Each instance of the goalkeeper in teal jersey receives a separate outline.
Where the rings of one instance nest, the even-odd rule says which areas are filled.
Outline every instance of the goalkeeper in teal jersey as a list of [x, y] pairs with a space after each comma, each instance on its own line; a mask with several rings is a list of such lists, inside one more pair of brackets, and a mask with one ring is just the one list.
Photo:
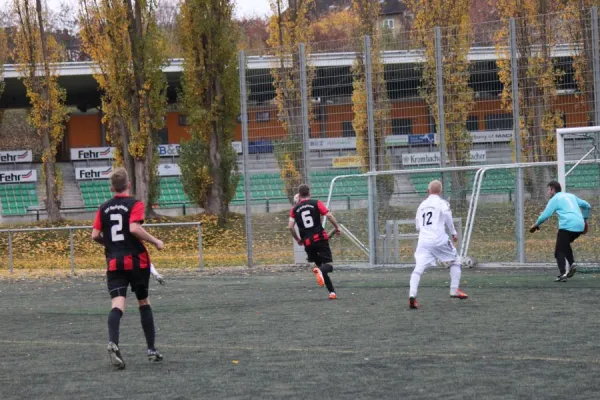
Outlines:
[[555, 255], [560, 273], [555, 282], [564, 282], [575, 274], [574, 258], [571, 243], [581, 235], [587, 233], [588, 226], [587, 221], [591, 207], [589, 203], [572, 194], [562, 192], [560, 183], [552, 180], [548, 185], [548, 194], [550, 199], [545, 209], [534, 224], [530, 229], [531, 234], [540, 229], [538, 227], [556, 212], [559, 219], [559, 226], [555, 249]]

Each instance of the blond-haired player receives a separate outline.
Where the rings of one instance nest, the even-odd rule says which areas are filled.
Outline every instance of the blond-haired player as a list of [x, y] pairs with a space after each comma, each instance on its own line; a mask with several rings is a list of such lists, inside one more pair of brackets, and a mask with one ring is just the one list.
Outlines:
[[412, 310], [418, 308], [416, 297], [421, 276], [426, 269], [439, 261], [450, 264], [450, 296], [454, 298], [467, 299], [467, 295], [459, 289], [461, 273], [461, 266], [460, 259], [453, 244], [448, 235], [447, 228], [450, 232], [455, 243], [458, 239], [454, 225], [449, 203], [440, 197], [442, 190], [442, 185], [440, 181], [434, 180], [429, 183], [427, 199], [422, 202], [417, 210], [415, 222], [419, 237], [415, 257], [416, 265], [410, 279], [409, 306]]

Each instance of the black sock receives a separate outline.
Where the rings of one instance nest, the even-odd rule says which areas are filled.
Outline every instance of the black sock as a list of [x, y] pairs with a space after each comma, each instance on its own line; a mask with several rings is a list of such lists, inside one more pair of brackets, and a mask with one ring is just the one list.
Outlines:
[[150, 305], [146, 304], [139, 307], [140, 314], [141, 320], [141, 324], [146, 338], [147, 344], [148, 349], [155, 350], [155, 329], [152, 310]]
[[330, 293], [334, 292], [335, 291], [331, 280], [328, 273], [333, 272], [333, 266], [329, 264], [325, 264], [320, 267], [321, 272], [322, 272], [325, 284]]
[[117, 346], [119, 342], [119, 332], [120, 320], [123, 314], [123, 313], [120, 309], [115, 307], [109, 313], [108, 317], [108, 321], [109, 341], [115, 343]]

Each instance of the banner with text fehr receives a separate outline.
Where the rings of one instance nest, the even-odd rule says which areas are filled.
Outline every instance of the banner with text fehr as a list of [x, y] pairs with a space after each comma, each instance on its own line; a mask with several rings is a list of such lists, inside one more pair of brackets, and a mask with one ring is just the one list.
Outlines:
[[17, 150], [15, 151], [0, 151], [0, 163], [11, 163], [28, 162], [32, 162], [32, 150]]
[[37, 182], [37, 170], [17, 170], [15, 171], [0, 171], [0, 184], [20, 183], [29, 182]]
[[92, 167], [88, 168], [75, 168], [75, 176], [76, 180], [101, 179], [106, 179], [110, 178], [110, 174], [112, 173], [112, 167]]
[[90, 147], [88, 148], [72, 148], [70, 149], [72, 161], [87, 160], [114, 159], [114, 147]]
[[[402, 164], [406, 166], [415, 165], [439, 165], [441, 161], [441, 152], [429, 152], [427, 153], [408, 153], [402, 155]], [[469, 162], [485, 162], [487, 159], [487, 154], [486, 150], [472, 150], [470, 153], [470, 158]]]

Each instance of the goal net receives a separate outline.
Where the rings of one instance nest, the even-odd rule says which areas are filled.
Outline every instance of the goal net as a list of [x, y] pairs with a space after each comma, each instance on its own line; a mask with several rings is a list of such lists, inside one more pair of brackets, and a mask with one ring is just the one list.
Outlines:
[[[434, 179], [442, 180], [444, 187], [443, 197], [450, 202], [459, 236], [458, 250], [461, 256], [469, 257], [480, 263], [514, 264], [522, 260], [528, 263], [540, 263], [552, 265], [554, 261], [553, 251], [557, 225], [555, 218], [547, 222], [539, 234], [531, 235], [525, 230], [533, 224], [547, 203], [546, 191], [548, 181], [555, 179], [562, 181], [567, 190], [587, 200], [595, 208], [600, 190], [600, 169], [598, 153], [595, 147], [595, 133], [600, 131], [600, 127], [588, 128], [573, 128], [557, 136], [557, 161], [522, 163], [500, 162], [510, 158], [510, 152], [499, 157], [488, 157], [486, 161], [460, 167], [441, 168], [437, 165], [410, 165], [403, 169], [362, 174], [357, 171], [336, 176], [329, 186], [328, 204], [345, 229], [342, 238], [331, 243], [336, 263], [356, 263], [379, 266], [415, 263], [413, 255], [417, 237], [414, 221], [417, 207], [426, 196], [428, 183]], [[576, 260], [585, 263], [597, 262], [600, 258], [600, 246], [596, 245], [593, 233], [576, 242]], [[595, 232], [595, 210], [591, 219], [590, 231]], [[522, 189], [519, 197], [519, 185]]]

